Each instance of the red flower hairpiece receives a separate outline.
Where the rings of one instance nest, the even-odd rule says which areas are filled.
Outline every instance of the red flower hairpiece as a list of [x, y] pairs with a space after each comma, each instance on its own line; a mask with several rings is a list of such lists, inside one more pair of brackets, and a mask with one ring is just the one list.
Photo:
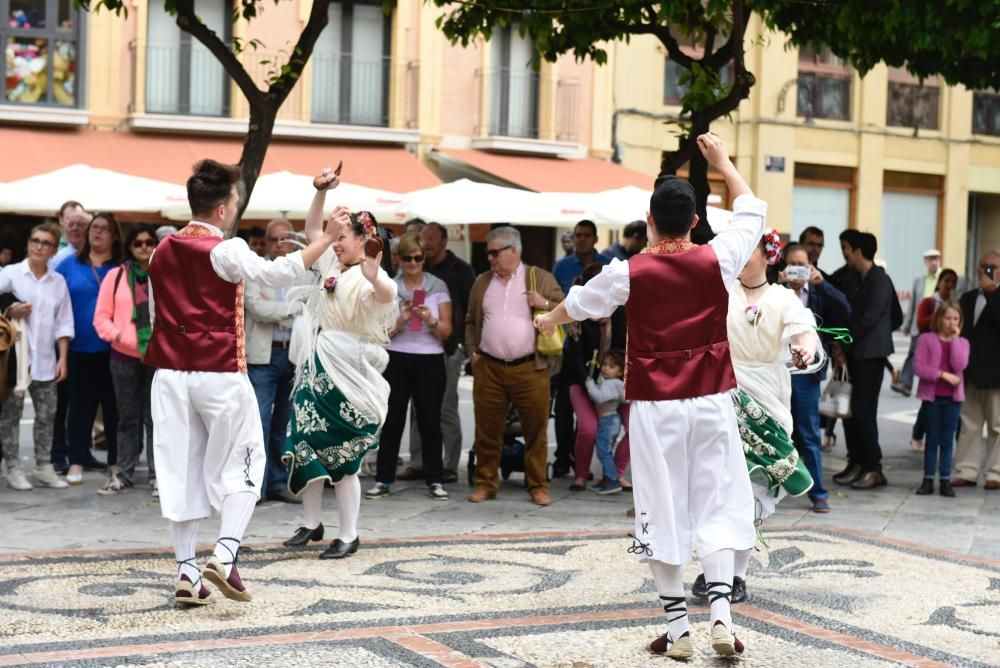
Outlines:
[[378, 236], [377, 225], [369, 211], [361, 211], [357, 213], [358, 220], [364, 229], [364, 236], [367, 238], [375, 238]]
[[769, 266], [777, 265], [780, 261], [782, 256], [782, 245], [778, 233], [773, 229], [765, 229], [762, 239], [764, 247], [764, 253], [766, 261]]

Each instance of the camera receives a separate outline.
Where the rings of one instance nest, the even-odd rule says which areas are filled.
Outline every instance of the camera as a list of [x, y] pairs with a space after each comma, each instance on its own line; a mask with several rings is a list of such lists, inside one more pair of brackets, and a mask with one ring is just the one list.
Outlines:
[[785, 277], [787, 281], [804, 282], [808, 281], [811, 275], [810, 268], [806, 266], [790, 265], [785, 268]]

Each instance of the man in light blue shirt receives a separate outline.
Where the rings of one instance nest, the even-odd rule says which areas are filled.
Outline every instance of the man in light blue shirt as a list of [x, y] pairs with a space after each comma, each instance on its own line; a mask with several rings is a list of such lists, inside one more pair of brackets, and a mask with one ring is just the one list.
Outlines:
[[554, 266], [553, 273], [564, 293], [567, 293], [587, 265], [595, 263], [602, 265], [610, 264], [611, 258], [596, 252], [597, 230], [596, 226], [592, 221], [582, 220], [574, 227], [574, 242], [575, 252], [559, 260]]

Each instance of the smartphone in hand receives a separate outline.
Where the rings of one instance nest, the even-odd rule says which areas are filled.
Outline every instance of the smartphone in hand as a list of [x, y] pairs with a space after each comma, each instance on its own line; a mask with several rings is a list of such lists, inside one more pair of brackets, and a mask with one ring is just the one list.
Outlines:
[[[426, 294], [424, 289], [415, 289], [413, 292], [411, 302], [411, 308], [415, 308], [423, 306], [425, 302]], [[422, 328], [423, 321], [414, 313], [411, 317], [409, 326], [411, 331], [418, 331]]]

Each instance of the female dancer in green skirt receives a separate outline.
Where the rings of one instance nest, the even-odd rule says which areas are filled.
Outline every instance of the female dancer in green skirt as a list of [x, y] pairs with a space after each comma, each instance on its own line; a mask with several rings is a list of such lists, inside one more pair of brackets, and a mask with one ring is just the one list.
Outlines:
[[[781, 255], [781, 244], [775, 230], [766, 230], [761, 240], [731, 291], [727, 324], [730, 348], [737, 384], [732, 396], [756, 504], [756, 516], [758, 523], [773, 513], [778, 502], [786, 495], [799, 496], [809, 491], [813, 482], [792, 441], [793, 418], [790, 410], [791, 388], [790, 363], [793, 373], [815, 371], [824, 361], [813, 313], [792, 290], [767, 281], [767, 268], [776, 264]], [[736, 553], [732, 603], [746, 599], [745, 577], [752, 549]], [[700, 575], [691, 590], [696, 597], [711, 597], [714, 583], [706, 583]]]
[[[389, 359], [385, 347], [398, 313], [395, 282], [380, 268], [382, 254], [366, 254], [366, 242], [377, 238], [376, 220], [368, 213], [350, 214], [351, 225], [341, 228], [338, 241], [316, 262], [322, 278], [307, 301], [302, 322], [297, 324], [290, 355], [297, 366], [297, 379], [293, 394], [293, 412], [283, 458], [289, 469], [289, 491], [303, 497], [304, 523], [284, 545], [297, 546], [324, 539], [320, 514], [324, 483], [328, 480], [334, 484], [340, 517], [339, 535], [321, 555], [321, 559], [344, 558], [358, 550], [357, 520], [360, 508], [361, 488], [357, 473], [364, 455], [378, 446], [378, 435], [386, 416], [389, 386], [381, 374]], [[318, 189], [306, 221], [307, 238], [322, 230], [323, 208], [326, 191], [339, 185], [338, 175], [328, 170], [313, 182]]]

